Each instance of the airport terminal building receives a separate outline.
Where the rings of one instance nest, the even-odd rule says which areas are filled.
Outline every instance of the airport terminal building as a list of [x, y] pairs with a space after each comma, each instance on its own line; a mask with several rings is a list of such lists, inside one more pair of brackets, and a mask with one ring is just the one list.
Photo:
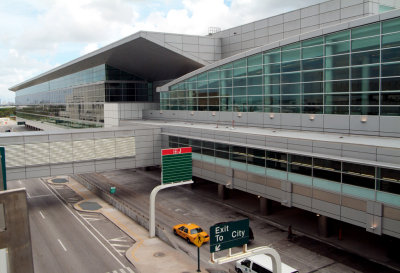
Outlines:
[[[220, 196], [229, 188], [251, 193], [260, 199], [260, 206], [267, 212], [271, 200], [288, 207], [295, 207], [321, 215], [317, 218], [322, 229], [327, 226], [328, 219], [334, 219], [362, 227], [372, 233], [400, 238], [400, 9], [400, 1], [366, 0], [333, 0], [221, 31], [213, 31], [206, 36], [186, 35], [142, 31], [10, 88], [16, 92], [17, 116], [28, 120], [45, 121], [66, 127], [121, 127], [134, 124], [159, 128], [161, 148], [193, 146], [193, 175], [217, 183]], [[160, 165], [160, 159], [155, 157], [146, 164]]]

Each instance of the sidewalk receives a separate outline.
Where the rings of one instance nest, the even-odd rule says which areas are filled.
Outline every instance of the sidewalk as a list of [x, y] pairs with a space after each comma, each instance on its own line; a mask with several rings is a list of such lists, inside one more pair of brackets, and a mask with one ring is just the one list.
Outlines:
[[[169, 273], [186, 272], [197, 272], [197, 263], [181, 252], [171, 247], [157, 238], [149, 238], [148, 231], [139, 225], [119, 211], [95, 195], [82, 185], [70, 177], [69, 182], [64, 183], [83, 198], [83, 200], [73, 205], [75, 209], [81, 211], [101, 213], [137, 242], [125, 253], [126, 257], [137, 269], [140, 273], [163, 272]], [[95, 210], [84, 210], [78, 205], [84, 202], [97, 202], [102, 208]], [[204, 268], [200, 268], [202, 272], [207, 272]]]

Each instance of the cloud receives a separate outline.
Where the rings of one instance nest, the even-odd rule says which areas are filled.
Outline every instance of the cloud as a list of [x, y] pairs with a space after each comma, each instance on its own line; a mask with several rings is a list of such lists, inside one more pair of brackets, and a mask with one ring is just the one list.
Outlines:
[[278, 2], [277, 0], [157, 0], [150, 1], [142, 0], [81, 0], [77, 1], [65, 0], [17, 0], [5, 3], [0, 3], [0, 24], [7, 27], [0, 32], [0, 53], [7, 57], [1, 60], [0, 78], [1, 82], [0, 91], [0, 97], [6, 93], [7, 88], [31, 77], [44, 72], [60, 63], [64, 63], [141, 30], [167, 32], [200, 35], [206, 35], [209, 27], [218, 27], [225, 29], [324, 1], [322, 0], [287, 0]]
[[80, 53], [81, 56], [89, 53], [94, 51], [98, 49], [99, 47], [97, 43], [90, 43], [86, 45]]

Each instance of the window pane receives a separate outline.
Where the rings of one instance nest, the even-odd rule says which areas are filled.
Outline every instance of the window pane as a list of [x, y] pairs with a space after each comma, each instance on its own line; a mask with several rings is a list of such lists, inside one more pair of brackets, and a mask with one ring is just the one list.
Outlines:
[[351, 87], [353, 92], [364, 91], [379, 91], [379, 79], [364, 79], [360, 80], [352, 80], [351, 83]]
[[300, 69], [300, 61], [294, 61], [292, 62], [282, 63], [281, 67], [282, 71], [282, 72], [286, 72], [299, 71]]
[[264, 64], [266, 64], [277, 63], [281, 61], [280, 52], [276, 52], [278, 53], [268, 54], [264, 55]]
[[400, 93], [383, 93], [381, 96], [381, 104], [384, 105], [400, 105]]
[[261, 86], [248, 86], [247, 89], [247, 94], [250, 95], [262, 95], [263, 93], [263, 87]]
[[360, 38], [365, 37], [377, 35], [381, 34], [380, 33], [380, 23], [373, 23], [375, 24], [371, 24], [364, 26], [352, 29], [352, 39]]
[[304, 165], [310, 167], [311, 167], [312, 161], [311, 157], [304, 156], [298, 155], [291, 155], [291, 163], [294, 164]]
[[257, 55], [249, 56], [247, 59], [248, 66], [259, 65], [263, 64], [262, 63], [262, 54], [255, 54]]
[[381, 110], [380, 114], [386, 116], [400, 116], [400, 107], [398, 106], [390, 106], [382, 107], [381, 105]]
[[323, 79], [323, 70], [315, 70], [317, 71], [303, 72], [302, 75], [302, 81], [305, 82], [318, 81], [322, 81]]
[[248, 96], [248, 104], [251, 105], [263, 105], [263, 97], [261, 96]]
[[280, 74], [276, 74], [274, 75], [268, 75], [264, 77], [264, 84], [279, 84], [280, 82]]
[[262, 73], [262, 66], [260, 65], [256, 66], [254, 66], [248, 67], [248, 73], [247, 71], [248, 76], [259, 75], [263, 74]]
[[363, 93], [365, 94], [351, 94], [351, 104], [354, 105], [378, 105], [379, 103], [379, 93], [375, 93], [369, 94]]
[[400, 45], [400, 33], [393, 33], [395, 34], [390, 34], [382, 36], [382, 48], [395, 47]]
[[233, 63], [233, 67], [235, 68], [242, 67], [246, 67], [247, 65], [247, 59], [245, 58], [238, 60]]
[[323, 68], [323, 58], [318, 58], [320, 59], [316, 59], [302, 60], [302, 69], [305, 70], [310, 70], [319, 69]]
[[300, 93], [300, 85], [298, 84], [282, 84], [281, 89], [282, 94], [296, 94]]
[[317, 46], [313, 47], [305, 48], [302, 49], [302, 57], [303, 59], [312, 58], [323, 56], [323, 46], [321, 45], [322, 46]]
[[380, 46], [380, 38], [379, 36], [377, 37], [373, 37], [355, 40], [352, 41], [352, 50], [353, 52], [360, 51], [370, 50], [374, 49], [378, 49]]
[[343, 31], [335, 33], [325, 36], [325, 39], [326, 43], [336, 42], [340, 41], [347, 40], [351, 37], [349, 37], [350, 31], [348, 30], [344, 30], [346, 31]]
[[246, 67], [242, 67], [238, 68], [234, 68], [233, 73], [234, 77], [237, 77], [246, 76], [247, 71]]
[[373, 66], [368, 66], [352, 67], [352, 72], [351, 70], [352, 78], [368, 78], [379, 77], [379, 65], [371, 65]]
[[285, 74], [282, 74], [282, 83], [289, 83], [300, 82], [300, 73], [289, 73]]
[[286, 51], [282, 52], [282, 62], [297, 60], [301, 59], [300, 58], [300, 50], [298, 49], [296, 50]]
[[328, 94], [326, 95], [325, 96], [325, 105], [348, 105], [349, 103], [349, 95], [347, 94]]
[[220, 73], [220, 77], [223, 78], [231, 78], [232, 76], [232, 70], [230, 69], [228, 70], [221, 70]]
[[280, 105], [280, 96], [265, 96], [264, 99], [264, 105]]
[[284, 51], [293, 49], [298, 48], [300, 47], [300, 43], [298, 42], [294, 43], [293, 43], [282, 47], [282, 51]]
[[234, 78], [233, 81], [233, 85], [234, 87], [239, 86], [246, 86], [247, 78], [245, 77], [241, 78]]
[[382, 180], [380, 181], [379, 182], [379, 186], [378, 190], [388, 192], [394, 194], [400, 194], [400, 183], [396, 183]]
[[400, 75], [400, 63], [396, 63], [392, 64], [383, 64], [382, 67], [382, 77], [392, 76], [396, 76]]
[[281, 100], [281, 104], [284, 105], [299, 105], [300, 103], [300, 96], [298, 95], [282, 95]]
[[351, 114], [354, 115], [379, 115], [379, 107], [377, 106], [351, 106]]
[[368, 178], [364, 177], [351, 175], [345, 174], [343, 174], [342, 177], [342, 181], [343, 183], [353, 185], [371, 189], [375, 189], [375, 180], [373, 179]]
[[303, 105], [323, 105], [323, 96], [322, 94], [320, 95], [304, 95], [303, 98]]
[[337, 92], [348, 92], [349, 90], [349, 81], [333, 81], [329, 82], [325, 82], [325, 91], [326, 93]]
[[383, 78], [381, 79], [382, 91], [393, 90], [400, 90], [400, 78], [398, 77], [394, 77], [396, 78]]
[[323, 83], [321, 82], [313, 82], [311, 83], [306, 83], [302, 84], [303, 86], [303, 92], [306, 93], [323, 93]]
[[375, 176], [375, 167], [371, 166], [358, 164], [352, 163], [343, 162], [343, 172], [347, 172], [353, 174], [360, 175], [368, 177], [372, 177], [371, 178]]
[[379, 51], [369, 51], [371, 52], [356, 53], [351, 55], [352, 61], [352, 65], [361, 65], [366, 64], [379, 63], [380, 53]]
[[393, 32], [396, 32], [400, 30], [400, 19], [396, 18], [396, 19], [389, 20], [382, 22], [382, 34]]
[[342, 55], [330, 57], [326, 57], [325, 62], [326, 69], [327, 68], [340, 67], [349, 65], [349, 55], [345, 54], [347, 55]]
[[264, 74], [269, 74], [280, 73], [280, 63], [276, 63], [278, 64], [273, 64], [265, 65], [264, 68]]
[[338, 69], [329, 69], [325, 70], [325, 80], [334, 80], [345, 79], [349, 78], [349, 68], [342, 68]]
[[349, 52], [350, 44], [347, 40], [346, 42], [343, 42], [334, 44], [330, 44], [326, 45], [326, 56], [331, 55], [346, 53], [348, 53]]
[[323, 37], [317, 37], [319, 38], [315, 38], [304, 41], [301, 43], [303, 47], [311, 46], [316, 45], [323, 44]]
[[280, 94], [280, 85], [267, 85], [265, 86], [264, 87], [264, 93], [265, 95], [274, 94]]

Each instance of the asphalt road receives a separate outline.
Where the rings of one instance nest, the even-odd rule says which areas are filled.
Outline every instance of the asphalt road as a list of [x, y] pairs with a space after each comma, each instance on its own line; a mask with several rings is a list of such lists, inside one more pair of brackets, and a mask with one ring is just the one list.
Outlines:
[[[302, 272], [395, 272], [365, 259], [303, 236], [296, 236], [293, 241], [287, 241], [287, 233], [266, 223], [259, 217], [253, 216], [251, 211], [244, 211], [229, 205], [216, 198], [216, 188], [212, 187], [209, 191], [205, 186], [199, 185], [193, 189], [189, 186], [182, 186], [163, 190], [158, 193], [156, 200], [156, 223], [162, 226], [170, 236], [175, 244], [184, 252], [196, 260], [197, 256], [197, 248], [193, 245], [189, 245], [182, 239], [173, 235], [172, 226], [181, 223], [193, 222], [201, 226], [206, 230], [217, 222], [232, 221], [249, 217], [251, 226], [255, 236], [255, 241], [248, 247], [271, 246], [280, 253], [282, 261]], [[87, 175], [103, 187], [117, 186], [116, 196], [129, 203], [144, 214], [148, 216], [149, 202], [149, 196], [152, 189], [159, 184], [159, 172], [146, 172], [139, 170], [121, 170]], [[210, 258], [209, 243], [201, 246], [201, 261], [205, 268], [211, 267], [208, 262]], [[221, 266], [227, 271], [234, 268], [234, 262]], [[227, 254], [227, 251], [216, 253], [217, 257]], [[240, 252], [241, 248], [236, 247], [232, 252]], [[258, 210], [257, 204], [253, 213], [256, 215]], [[250, 201], [243, 198], [244, 203]]]
[[8, 182], [9, 189], [23, 187], [27, 188], [31, 236], [33, 252], [34, 268], [35, 272], [53, 273], [56, 272], [91, 272], [95, 273], [104, 272], [112, 272], [129, 273], [134, 272], [133, 267], [129, 262], [112, 247], [98, 231], [83, 218], [83, 216], [62, 200], [61, 196], [46, 183], [39, 179], [28, 179], [30, 180]]

